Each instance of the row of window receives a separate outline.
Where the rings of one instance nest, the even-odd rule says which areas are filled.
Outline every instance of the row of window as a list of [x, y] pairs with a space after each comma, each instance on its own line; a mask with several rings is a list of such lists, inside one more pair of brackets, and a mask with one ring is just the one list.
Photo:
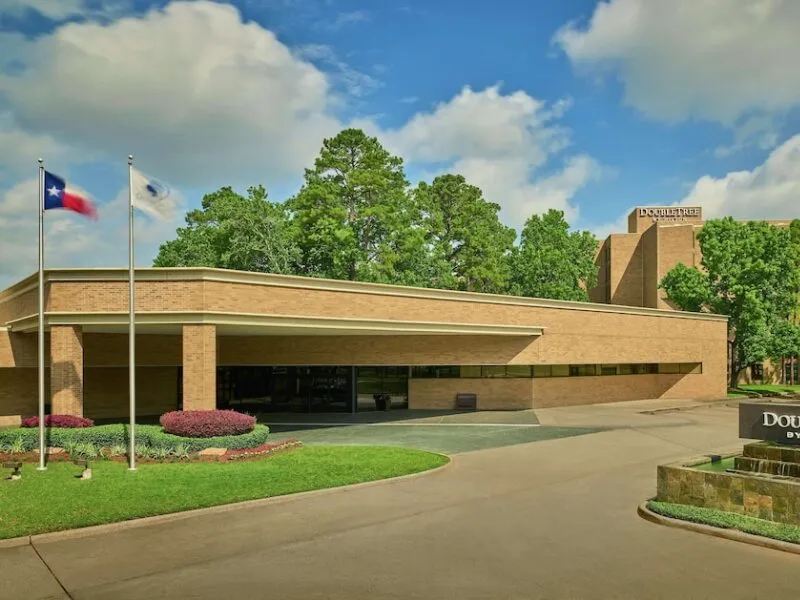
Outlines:
[[650, 374], [702, 374], [702, 363], [648, 363], [646, 364], [591, 364], [569, 365], [523, 365], [473, 366], [418, 366], [412, 368], [412, 378], [529, 378], [627, 375]]

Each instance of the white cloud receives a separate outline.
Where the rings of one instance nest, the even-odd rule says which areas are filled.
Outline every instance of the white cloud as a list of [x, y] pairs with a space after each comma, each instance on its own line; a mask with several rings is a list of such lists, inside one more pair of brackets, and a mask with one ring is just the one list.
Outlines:
[[223, 181], [258, 180], [268, 184], [307, 166], [318, 151], [323, 136], [335, 133], [341, 124], [329, 114], [332, 99], [329, 78], [314, 66], [296, 56], [269, 31], [252, 22], [244, 23], [233, 6], [201, 1], [177, 2], [139, 17], [125, 17], [106, 25], [93, 22], [68, 23], [18, 49], [15, 57], [23, 63], [24, 71], [0, 75], [0, 90], [19, 125], [32, 134], [53, 136], [80, 149], [97, 149], [114, 158], [133, 153], [144, 167], [177, 184], [211, 185]]
[[459, 173], [483, 190], [486, 198], [501, 205], [505, 221], [519, 227], [532, 213], [554, 208], [563, 210], [570, 219], [576, 217], [579, 209], [569, 201], [580, 188], [601, 175], [602, 169], [594, 159], [583, 154], [567, 158], [562, 170], [543, 176], [540, 171], [550, 158], [569, 145], [569, 131], [556, 123], [570, 106], [570, 100], [561, 100], [549, 106], [521, 91], [503, 95], [499, 86], [492, 86], [477, 92], [467, 86], [451, 99], [436, 106], [432, 111], [418, 113], [399, 129], [382, 133], [382, 137], [389, 148], [412, 163], [449, 165], [437, 170]]
[[38, 166], [36, 162], [37, 158], [60, 159], [68, 152], [68, 148], [47, 134], [29, 133], [17, 127], [9, 113], [0, 113], [0, 183], [12, 178], [17, 178], [21, 172], [35, 173]]
[[308, 44], [294, 49], [295, 55], [299, 58], [311, 61], [317, 61], [333, 70], [328, 72], [331, 80], [341, 84], [348, 94], [358, 97], [364, 96], [382, 86], [382, 82], [371, 76], [355, 69], [339, 58], [335, 51], [331, 46], [319, 44]]
[[731, 126], [755, 113], [784, 111], [800, 104], [800, 73], [796, 59], [800, 53], [800, 2], [793, 0], [670, 0], [611, 0], [599, 3], [586, 27], [570, 24], [560, 30], [554, 38], [577, 68], [594, 73], [612, 72], [618, 76], [624, 86], [626, 102], [653, 117], [671, 121], [699, 118], [715, 121]]
[[[111, 202], [98, 207], [99, 219], [95, 222], [75, 213], [61, 210], [50, 210], [45, 213], [45, 267], [122, 267], [128, 264], [127, 188]], [[38, 270], [38, 178], [31, 178], [18, 183], [0, 196], [0, 289]], [[150, 266], [161, 242], [172, 237], [176, 228], [182, 223], [182, 217], [169, 221], [157, 221], [137, 213], [135, 237], [136, 266]], [[175, 198], [182, 205], [182, 198]]]
[[344, 27], [349, 25], [366, 22], [370, 20], [369, 14], [365, 11], [361, 10], [354, 10], [356, 11], [342, 12], [338, 14], [331, 20], [321, 20], [316, 24], [320, 28], [334, 31], [338, 31]]
[[[800, 133], [772, 151], [764, 163], [751, 170], [731, 172], [720, 177], [704, 176], [693, 182], [685, 196], [671, 205], [699, 206], [703, 207], [703, 219], [710, 219], [730, 216], [737, 219], [770, 220], [785, 220], [800, 218], [800, 145]], [[631, 208], [614, 221], [589, 227], [601, 240], [611, 233], [623, 233], [627, 231], [627, 218]]]
[[800, 218], [800, 134], [789, 139], [771, 153], [763, 164], [751, 170], [731, 172], [722, 177], [704, 176], [696, 182], [681, 204], [703, 206], [704, 218], [712, 218], [730, 216], [741, 219], [781, 219]]

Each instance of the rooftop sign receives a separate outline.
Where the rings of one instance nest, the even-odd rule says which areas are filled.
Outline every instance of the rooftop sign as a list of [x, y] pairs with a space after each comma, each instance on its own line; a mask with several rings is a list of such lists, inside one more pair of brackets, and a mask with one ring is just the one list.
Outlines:
[[641, 207], [637, 209], [638, 218], [651, 218], [655, 221], [669, 220], [682, 221], [687, 219], [700, 219], [702, 216], [702, 209], [697, 207], [670, 206], [672, 207]]

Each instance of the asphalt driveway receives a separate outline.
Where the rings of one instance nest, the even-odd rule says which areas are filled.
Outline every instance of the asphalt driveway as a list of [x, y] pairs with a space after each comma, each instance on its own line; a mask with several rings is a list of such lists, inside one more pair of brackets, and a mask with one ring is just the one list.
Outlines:
[[432, 475], [297, 498], [278, 499], [267, 505], [93, 536], [0, 550], [0, 598], [153, 599], [179, 598], [296, 599], [492, 599], [741, 599], [794, 597], [800, 587], [800, 556], [654, 525], [636, 516], [636, 505], [655, 492], [655, 465], [690, 455], [738, 447], [735, 409], [719, 405], [672, 413], [643, 414], [643, 403], [624, 405], [539, 411], [540, 422], [553, 427], [615, 427], [598, 433], [457, 454], [451, 466]]

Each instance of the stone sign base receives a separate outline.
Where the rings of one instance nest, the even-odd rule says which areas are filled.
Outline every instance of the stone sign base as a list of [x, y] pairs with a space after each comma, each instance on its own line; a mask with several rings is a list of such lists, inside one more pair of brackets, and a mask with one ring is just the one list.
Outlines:
[[[659, 466], [657, 473], [657, 501], [711, 508], [787, 524], [800, 525], [800, 479], [772, 475], [767, 471], [747, 473], [749, 467], [761, 467], [765, 469], [790, 469], [798, 463], [793, 461], [782, 462], [783, 457], [800, 459], [800, 449], [788, 449], [797, 453], [783, 455], [785, 448], [761, 443], [745, 445], [745, 456], [735, 458], [736, 472], [714, 472], [698, 470], [692, 467], [709, 461], [709, 457]], [[771, 463], [788, 464], [792, 467], [768, 466], [764, 461]], [[762, 453], [775, 458], [758, 458], [752, 455]]]

